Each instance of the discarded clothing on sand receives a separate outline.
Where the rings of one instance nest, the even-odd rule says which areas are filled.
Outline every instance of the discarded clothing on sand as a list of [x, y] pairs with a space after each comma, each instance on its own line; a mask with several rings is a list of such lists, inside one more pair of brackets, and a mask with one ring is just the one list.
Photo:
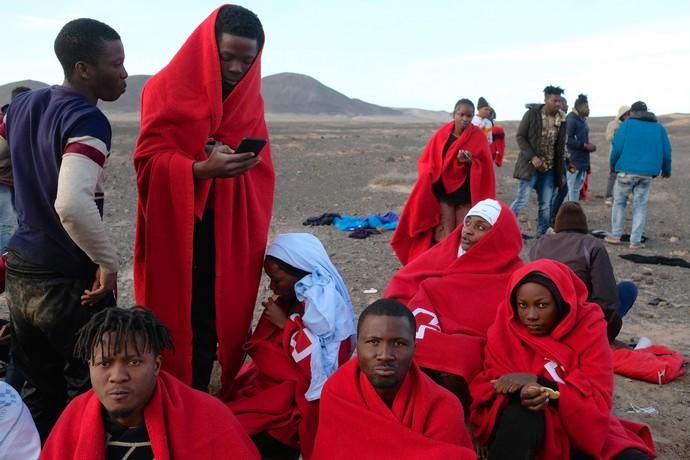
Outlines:
[[397, 226], [399, 219], [398, 215], [390, 211], [383, 215], [377, 214], [364, 216], [344, 215], [335, 219], [334, 224], [340, 231], [352, 231], [358, 229], [371, 229], [389, 231], [394, 230]]
[[653, 345], [648, 347], [634, 350], [622, 348], [613, 350], [614, 372], [629, 378], [660, 384], [665, 384], [687, 373], [688, 359], [681, 354], [661, 345]]
[[687, 261], [681, 258], [675, 258], [655, 255], [651, 256], [636, 254], [622, 254], [618, 256], [635, 263], [661, 265], [690, 268], [690, 262]]
[[335, 219], [341, 217], [341, 214], [337, 213], [323, 213], [322, 215], [309, 217], [301, 223], [306, 226], [316, 226], [333, 225]]

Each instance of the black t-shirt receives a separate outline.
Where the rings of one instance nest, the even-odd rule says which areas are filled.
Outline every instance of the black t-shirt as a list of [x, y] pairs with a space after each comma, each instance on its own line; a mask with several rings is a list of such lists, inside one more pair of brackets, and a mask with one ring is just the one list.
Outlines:
[[[432, 191], [437, 199], [442, 202], [457, 206], [471, 203], [470, 182], [470, 166], [468, 163], [468, 172], [467, 177], [463, 184], [455, 191], [450, 193], [446, 193], [443, 183], [442, 177], [432, 185]], [[458, 137], [451, 133], [443, 149], [442, 156], [442, 162], [444, 161], [448, 150]]]
[[104, 415], [104, 422], [106, 434], [106, 460], [123, 460], [125, 457], [129, 460], [153, 460], [154, 456], [145, 424], [139, 427], [130, 428], [122, 425], [112, 420], [106, 415]]

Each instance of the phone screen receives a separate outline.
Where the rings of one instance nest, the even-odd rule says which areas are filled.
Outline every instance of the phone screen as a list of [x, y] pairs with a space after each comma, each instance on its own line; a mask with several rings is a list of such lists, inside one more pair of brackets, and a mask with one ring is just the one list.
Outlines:
[[255, 138], [245, 138], [244, 137], [235, 151], [235, 153], [243, 153], [254, 152], [257, 156], [267, 143], [267, 139]]

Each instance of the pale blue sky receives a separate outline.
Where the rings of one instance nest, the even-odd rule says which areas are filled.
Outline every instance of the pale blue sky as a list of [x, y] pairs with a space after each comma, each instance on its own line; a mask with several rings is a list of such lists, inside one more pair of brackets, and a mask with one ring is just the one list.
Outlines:
[[[307, 74], [348, 96], [387, 106], [450, 110], [457, 98], [485, 96], [496, 109], [500, 119], [519, 118], [526, 102], [542, 100], [541, 90], [547, 83], [565, 87], [567, 98], [572, 102], [580, 91], [588, 94], [593, 115], [612, 115], [620, 105], [642, 99], [657, 113], [690, 112], [690, 2], [683, 0], [656, 2], [631, 0], [625, 1], [439, 1], [412, 2], [398, 1], [284, 1], [254, 0], [240, 3], [258, 14], [268, 35], [262, 64], [264, 75], [287, 71]], [[190, 33], [219, 3], [212, 1], [121, 0], [107, 3], [83, 0], [29, 1], [0, 0], [4, 41], [0, 72], [0, 84], [27, 78], [53, 83], [61, 81], [61, 71], [52, 49], [54, 37], [65, 22], [76, 17], [92, 17], [112, 25], [122, 36], [126, 53], [125, 64], [130, 74], [152, 74], [164, 66]]]

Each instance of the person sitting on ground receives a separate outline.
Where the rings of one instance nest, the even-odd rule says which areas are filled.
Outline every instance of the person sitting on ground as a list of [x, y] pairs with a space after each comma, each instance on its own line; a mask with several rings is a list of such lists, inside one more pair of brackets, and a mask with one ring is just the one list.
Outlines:
[[314, 452], [314, 459], [370, 459], [435, 458], [476, 459], [475, 453], [465, 425], [462, 408], [456, 398], [425, 375], [413, 361], [415, 350], [415, 318], [405, 306], [393, 299], [380, 299], [367, 307], [360, 315], [357, 327], [357, 356], [343, 366], [327, 381], [322, 394], [318, 432]]
[[489, 331], [484, 369], [471, 384], [473, 403], [470, 419], [475, 428], [473, 435], [483, 445], [488, 445], [488, 459], [559, 459], [568, 458], [623, 459], [647, 459], [655, 456], [651, 434], [647, 426], [615, 418], [612, 412], [614, 382], [612, 355], [606, 336], [606, 324], [599, 306], [586, 300], [587, 288], [571, 269], [560, 262], [544, 259], [529, 263], [514, 273], [496, 317], [496, 321]]
[[505, 204], [489, 198], [480, 202], [471, 209], [465, 218], [465, 224], [442, 242], [394, 274], [383, 296], [398, 300], [407, 306], [416, 318], [418, 328], [416, 333], [417, 345], [416, 362], [438, 382], [454, 392], [468, 409], [469, 405], [468, 383], [482, 368], [482, 353], [488, 328], [494, 322], [496, 310], [501, 301], [511, 274], [524, 264], [519, 256], [522, 246], [521, 236], [515, 216]]
[[589, 302], [596, 303], [601, 307], [607, 322], [607, 335], [612, 343], [622, 328], [622, 319], [632, 307], [637, 297], [637, 288], [632, 281], [623, 281], [617, 284], [609, 256], [603, 241], [589, 234], [586, 216], [578, 202], [566, 202], [561, 207], [555, 221], [555, 233], [544, 235], [537, 240], [530, 250], [530, 260], [547, 258], [559, 261], [569, 266], [587, 286]]
[[30, 413], [15, 389], [5, 382], [0, 381], [0, 458], [7, 459], [13, 458], [27, 460], [33, 460], [38, 459], [41, 448], [41, 444], [39, 435]]
[[64, 411], [47, 440], [41, 458], [51, 460], [107, 458], [154, 459], [186, 459], [190, 458], [213, 459], [260, 459], [259, 455], [251, 441], [229, 409], [216, 398], [191, 388], [161, 369], [161, 350], [173, 348], [169, 330], [148, 310], [138, 307], [127, 309], [115, 308], [99, 312], [79, 331], [75, 355], [88, 362], [93, 389], [73, 400]]
[[349, 359], [354, 347], [355, 318], [351, 301], [346, 286], [319, 239], [308, 233], [280, 234], [267, 249], [264, 269], [271, 281], [270, 287], [275, 295], [263, 302], [265, 309], [253, 334], [245, 348], [252, 360], [244, 366], [231, 388], [228, 405], [256, 444], [263, 458], [298, 458], [301, 453], [305, 459], [310, 458], [318, 422], [318, 402], [324, 382], [340, 365]]
[[442, 240], [464, 221], [464, 216], [470, 207], [485, 198], [495, 198], [495, 176], [488, 142], [483, 131], [471, 123], [474, 112], [474, 104], [467, 99], [460, 99], [455, 106], [452, 121], [440, 128], [429, 141], [418, 162], [418, 179], [402, 212], [400, 220], [390, 243], [401, 263], [405, 265]]

